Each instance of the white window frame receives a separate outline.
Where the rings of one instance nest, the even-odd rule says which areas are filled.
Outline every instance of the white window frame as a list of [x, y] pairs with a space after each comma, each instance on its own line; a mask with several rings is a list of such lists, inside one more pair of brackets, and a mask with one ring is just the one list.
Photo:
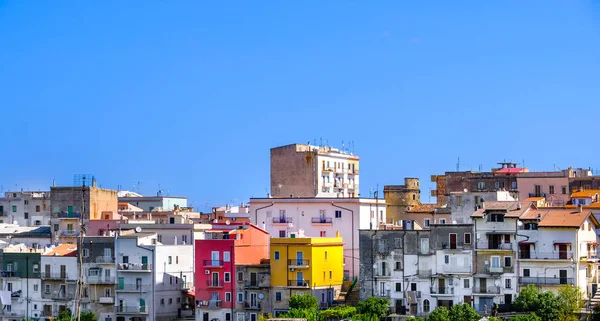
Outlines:
[[228, 251], [224, 251], [223, 254], [223, 261], [226, 262], [230, 262], [231, 260], [230, 252]]

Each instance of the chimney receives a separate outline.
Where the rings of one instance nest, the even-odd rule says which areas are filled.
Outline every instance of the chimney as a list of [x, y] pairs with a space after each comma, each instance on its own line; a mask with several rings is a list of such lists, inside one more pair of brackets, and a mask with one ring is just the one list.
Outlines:
[[583, 211], [582, 206], [580, 203], [578, 206], [578, 211], [576, 212], [581, 213], [582, 213], [582, 209]]
[[485, 202], [482, 198], [481, 200], [481, 208], [484, 208], [485, 210]]
[[520, 201], [517, 205], [517, 210], [521, 210], [521, 204]]

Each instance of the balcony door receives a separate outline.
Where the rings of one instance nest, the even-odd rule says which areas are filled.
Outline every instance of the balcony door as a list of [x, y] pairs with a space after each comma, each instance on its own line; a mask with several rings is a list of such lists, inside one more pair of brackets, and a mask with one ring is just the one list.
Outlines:
[[296, 255], [297, 265], [303, 265], [303, 252], [299, 251], [295, 253], [297, 254]]
[[482, 279], [484, 278], [480, 279], [480, 293], [487, 293], [487, 279]]
[[520, 258], [523, 259], [528, 259], [531, 257], [530, 246], [529, 244], [522, 244], [518, 247], [520, 247]]
[[211, 254], [211, 261], [212, 259], [211, 265], [214, 266], [218, 266], [219, 264], [219, 251], [212, 251]]
[[450, 239], [450, 249], [456, 249], [457, 247], [457, 234], [453, 233], [452, 233], [449, 235]]
[[213, 272], [212, 275], [212, 286], [218, 286], [219, 282], [219, 276], [218, 272]]
[[567, 245], [565, 244], [561, 244], [557, 247], [559, 247], [559, 259], [567, 259]]
[[445, 292], [445, 279], [439, 279], [438, 284], [439, 294], [444, 294]]
[[561, 284], [568, 284], [567, 274], [567, 270], [559, 270], [560, 285]]
[[296, 276], [297, 278], [297, 286], [303, 286], [304, 281], [303, 280], [303, 272], [297, 272]]
[[252, 273], [254, 272], [250, 273], [250, 285], [253, 286], [257, 286], [257, 273]]
[[258, 306], [257, 299], [257, 293], [252, 292], [251, 294], [250, 292], [250, 306], [252, 307], [256, 307]]

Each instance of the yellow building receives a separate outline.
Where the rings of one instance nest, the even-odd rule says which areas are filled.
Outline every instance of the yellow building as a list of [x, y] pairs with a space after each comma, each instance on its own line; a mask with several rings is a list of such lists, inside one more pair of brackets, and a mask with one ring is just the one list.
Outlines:
[[317, 297], [322, 307], [329, 306], [339, 293], [343, 282], [344, 272], [343, 241], [338, 232], [335, 237], [304, 237], [270, 238], [270, 266], [273, 308], [275, 312], [289, 310], [289, 296], [297, 294], [310, 294]]

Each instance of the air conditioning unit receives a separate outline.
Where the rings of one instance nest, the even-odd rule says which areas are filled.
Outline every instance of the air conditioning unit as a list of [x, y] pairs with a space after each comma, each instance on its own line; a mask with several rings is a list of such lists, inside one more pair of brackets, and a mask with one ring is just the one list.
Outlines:
[[291, 272], [294, 272], [296, 270], [293, 268], [289, 268], [290, 273]]
[[210, 274], [210, 270], [205, 270], [205, 274], [208, 275]]

